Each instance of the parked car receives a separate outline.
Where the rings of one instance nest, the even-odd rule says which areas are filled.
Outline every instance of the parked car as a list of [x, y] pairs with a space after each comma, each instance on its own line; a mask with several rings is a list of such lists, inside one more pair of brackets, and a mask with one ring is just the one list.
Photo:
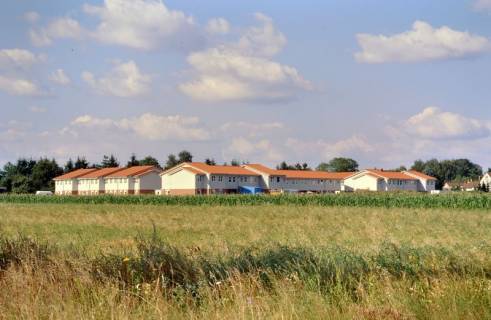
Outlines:
[[51, 191], [36, 191], [35, 195], [40, 196], [52, 196], [53, 194], [53, 192]]

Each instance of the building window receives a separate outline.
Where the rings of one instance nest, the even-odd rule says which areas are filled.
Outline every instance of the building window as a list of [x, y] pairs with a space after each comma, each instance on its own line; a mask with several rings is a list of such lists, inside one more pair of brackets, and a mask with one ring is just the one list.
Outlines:
[[277, 177], [277, 183], [280, 183], [280, 177]]
[[233, 182], [236, 182], [236, 177], [233, 177]]
[[214, 182], [216, 178], [214, 177], [216, 176], [212, 175], [211, 180]]
[[223, 176], [219, 176], [218, 180], [221, 182], [223, 181]]

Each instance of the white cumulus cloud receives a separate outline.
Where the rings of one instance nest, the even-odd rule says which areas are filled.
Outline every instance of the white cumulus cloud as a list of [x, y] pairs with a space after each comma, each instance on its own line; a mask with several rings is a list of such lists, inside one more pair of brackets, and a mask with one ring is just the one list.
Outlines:
[[188, 16], [181, 11], [171, 10], [160, 0], [105, 0], [102, 6], [85, 5], [84, 9], [86, 13], [93, 15], [99, 18], [100, 22], [97, 28], [93, 33], [94, 37], [103, 43], [120, 45], [138, 49], [143, 49], [148, 50], [165, 44], [169, 42], [185, 42], [184, 37], [180, 37], [184, 32], [188, 32], [194, 28], [193, 18]]
[[230, 27], [229, 23], [226, 19], [222, 18], [215, 18], [209, 20], [206, 26], [206, 31], [211, 34], [225, 34], [229, 33], [230, 29]]
[[13, 49], [4, 49], [0, 50], [0, 68], [17, 68], [15, 67], [24, 68], [28, 68], [37, 63], [43, 60], [41, 56], [37, 56], [28, 50], [15, 48]]
[[79, 39], [84, 35], [85, 31], [80, 25], [78, 21], [68, 17], [64, 17], [62, 18], [58, 18], [49, 23], [46, 27], [31, 29], [29, 33], [30, 39], [32, 44], [36, 46], [47, 46], [52, 44], [54, 39]]
[[475, 139], [487, 137], [491, 136], [491, 122], [472, 118], [456, 113], [446, 112], [437, 107], [427, 107], [422, 111], [406, 120], [403, 125], [405, 132], [424, 139], [436, 140], [441, 139]]
[[0, 90], [1, 90], [12, 95], [25, 96], [38, 96], [43, 94], [42, 90], [33, 82], [29, 80], [20, 78], [9, 77], [0, 75]]
[[250, 160], [256, 161], [258, 159], [263, 159], [272, 162], [279, 161], [284, 159], [284, 155], [277, 147], [274, 143], [267, 139], [256, 140], [252, 140], [244, 137], [237, 137], [233, 138], [229, 145], [222, 152], [224, 157], [229, 159]]
[[196, 100], [209, 101], [240, 101], [261, 100], [270, 101], [290, 99], [300, 91], [312, 89], [310, 82], [304, 79], [295, 68], [272, 61], [272, 57], [281, 50], [286, 43], [286, 39], [282, 33], [276, 30], [271, 19], [261, 14], [256, 14], [256, 19], [261, 25], [249, 28], [237, 42], [224, 44], [220, 46], [190, 54], [187, 60], [193, 68], [195, 78], [180, 85], [181, 91]]
[[357, 34], [357, 41], [362, 50], [354, 55], [358, 62], [367, 63], [404, 62], [414, 62], [445, 59], [460, 58], [477, 55], [482, 53], [487, 52], [491, 49], [491, 44], [488, 38], [466, 32], [454, 30], [446, 26], [435, 28], [423, 21], [414, 22], [412, 30], [391, 36], [366, 34]]
[[142, 73], [134, 61], [129, 61], [125, 63], [116, 63], [113, 69], [108, 73], [98, 78], [91, 73], [86, 71], [82, 73], [82, 79], [92, 87], [96, 91], [102, 94], [118, 96], [119, 97], [132, 97], [142, 95], [146, 93], [150, 90], [151, 82], [151, 76]]
[[60, 85], [66, 85], [70, 84], [71, 80], [70, 79], [65, 73], [63, 69], [57, 69], [56, 71], [51, 74], [49, 78], [51, 81]]
[[210, 135], [207, 130], [201, 126], [199, 118], [195, 117], [186, 117], [178, 115], [170, 116], [161, 116], [149, 113], [145, 113], [138, 117], [130, 118], [115, 119], [99, 118], [88, 115], [81, 116], [75, 119], [71, 123], [71, 127], [82, 127], [97, 128], [105, 130], [111, 130], [118, 129], [123, 131], [137, 134], [141, 138], [154, 141], [176, 140], [187, 141], [201, 141], [209, 139]]

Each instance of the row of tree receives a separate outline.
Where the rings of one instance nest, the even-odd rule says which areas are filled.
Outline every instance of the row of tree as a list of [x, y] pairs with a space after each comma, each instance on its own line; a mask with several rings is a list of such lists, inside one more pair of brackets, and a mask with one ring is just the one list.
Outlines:
[[[38, 160], [20, 158], [14, 163], [8, 162], [0, 172], [0, 187], [5, 188], [7, 192], [20, 193], [32, 193], [38, 190], [54, 190], [54, 183], [52, 178], [77, 169], [90, 168], [100, 168], [117, 167], [121, 165], [114, 155], [104, 155], [101, 162], [92, 164], [87, 161], [85, 157], [77, 157], [76, 160], [69, 159], [63, 167], [58, 164], [55, 159], [42, 158]], [[167, 169], [184, 162], [191, 162], [193, 157], [191, 153], [185, 150], [176, 155], [170, 154], [162, 167], [157, 159], [151, 156], [148, 156], [139, 160], [134, 153], [126, 164], [127, 167], [142, 165], [152, 165], [161, 168]]]
[[[55, 159], [42, 158], [38, 160], [20, 158], [16, 163], [8, 162], [0, 172], [0, 187], [4, 187], [8, 192], [21, 193], [31, 193], [37, 190], [54, 190], [54, 184], [52, 179], [64, 173], [83, 168], [103, 168], [121, 166], [119, 162], [114, 155], [104, 156], [101, 162], [92, 164], [87, 161], [85, 157], [77, 157], [76, 160], [69, 159], [63, 167], [59, 166]], [[437, 189], [441, 189], [446, 181], [453, 181], [476, 180], [482, 175], [482, 168], [468, 159], [442, 160], [432, 159], [427, 161], [416, 160], [410, 168], [437, 178]], [[151, 156], [147, 156], [139, 160], [133, 153], [125, 166], [129, 167], [143, 165], [152, 165], [166, 170], [184, 162], [193, 162], [193, 155], [188, 151], [184, 150], [176, 154], [169, 154], [166, 160], [161, 165], [157, 159]], [[359, 165], [354, 159], [337, 157], [327, 162], [321, 163], [314, 169], [318, 171], [341, 172], [354, 172], [359, 169]], [[289, 164], [284, 161], [275, 167], [281, 170], [314, 170], [306, 163]], [[232, 160], [230, 164], [224, 162], [224, 165], [238, 166], [247, 162]], [[216, 165], [216, 160], [208, 158], [203, 161], [209, 165]], [[402, 171], [407, 169], [402, 166], [392, 171]]]

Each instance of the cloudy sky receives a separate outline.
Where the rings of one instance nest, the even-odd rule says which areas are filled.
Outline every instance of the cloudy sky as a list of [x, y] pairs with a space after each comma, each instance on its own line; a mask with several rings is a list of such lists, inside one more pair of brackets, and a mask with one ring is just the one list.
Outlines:
[[343, 0], [268, 1], [260, 0], [44, 0], [17, 0], [3, 2], [0, 14], [0, 164], [21, 157], [54, 157], [63, 163], [68, 157], [85, 156], [91, 161], [100, 161], [103, 155], [113, 153], [124, 163], [134, 151], [140, 158], [150, 154], [163, 161], [168, 154], [188, 148], [198, 161], [210, 156], [220, 162], [237, 159], [274, 165], [283, 160], [316, 164], [336, 156], [354, 157], [364, 167], [409, 165], [416, 159], [469, 157], [486, 168], [491, 166], [491, 0], [423, 0], [405, 1]]

